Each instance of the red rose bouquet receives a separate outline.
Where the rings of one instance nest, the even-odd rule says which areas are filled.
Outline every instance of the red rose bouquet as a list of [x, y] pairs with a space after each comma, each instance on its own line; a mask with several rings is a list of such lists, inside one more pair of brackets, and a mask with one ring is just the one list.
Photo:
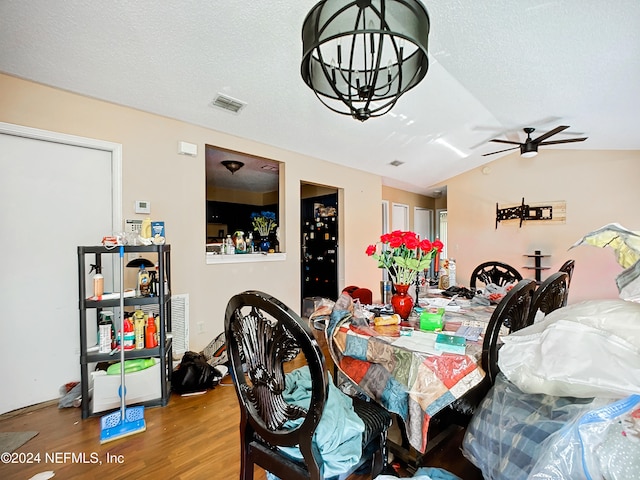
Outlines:
[[421, 240], [415, 232], [407, 231], [395, 231], [381, 236], [378, 244], [368, 246], [366, 250], [367, 255], [372, 257], [378, 261], [378, 267], [386, 269], [395, 284], [411, 284], [415, 279], [418, 273], [423, 270], [429, 268], [433, 255], [440, 252], [444, 245], [437, 239], [432, 242], [426, 238]]

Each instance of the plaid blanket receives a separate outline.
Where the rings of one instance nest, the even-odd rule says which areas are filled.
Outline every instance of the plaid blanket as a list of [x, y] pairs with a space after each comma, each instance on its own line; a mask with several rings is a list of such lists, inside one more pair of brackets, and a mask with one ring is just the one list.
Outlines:
[[381, 334], [366, 326], [349, 323], [351, 319], [348, 312], [334, 310], [328, 323], [326, 333], [329, 349], [338, 367], [368, 395], [376, 400], [390, 412], [398, 414], [404, 421], [409, 442], [417, 451], [424, 452], [426, 448], [429, 423], [431, 417], [476, 385], [484, 378], [484, 373], [478, 366], [481, 348], [471, 349], [468, 355], [445, 354], [439, 355], [413, 351], [394, 345], [397, 338]]

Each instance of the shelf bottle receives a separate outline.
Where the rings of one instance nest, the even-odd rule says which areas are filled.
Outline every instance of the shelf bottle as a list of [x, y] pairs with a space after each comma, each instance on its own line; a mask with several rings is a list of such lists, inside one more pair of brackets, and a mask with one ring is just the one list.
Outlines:
[[156, 327], [155, 320], [153, 316], [153, 313], [149, 313], [146, 326], [145, 335], [145, 348], [154, 348], [158, 346], [156, 334]]
[[144, 265], [142, 264], [138, 273], [138, 296], [149, 296], [151, 292], [151, 278], [149, 274]]
[[95, 271], [95, 276], [94, 274], [92, 278], [93, 288], [93, 295], [97, 300], [101, 300], [101, 298], [104, 292], [104, 277], [101, 273], [101, 267], [96, 264], [91, 264], [90, 274]]

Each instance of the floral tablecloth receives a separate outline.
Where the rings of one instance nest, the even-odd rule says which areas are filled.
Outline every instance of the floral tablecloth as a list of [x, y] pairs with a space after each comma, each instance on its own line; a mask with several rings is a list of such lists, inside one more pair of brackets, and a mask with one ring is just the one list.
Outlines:
[[[404, 421], [409, 442], [418, 451], [425, 453], [430, 419], [438, 412], [481, 382], [485, 374], [479, 365], [481, 354], [481, 339], [477, 342], [467, 342], [466, 355], [436, 353], [429, 344], [436, 335], [417, 331], [410, 337], [399, 336], [399, 327], [373, 328], [360, 321], [352, 321], [349, 311], [334, 310], [327, 325], [326, 334], [329, 350], [340, 369], [366, 393], [390, 411], [399, 415]], [[455, 329], [461, 325], [474, 326], [486, 324], [490, 317], [491, 309], [461, 311], [456, 313], [446, 312], [448, 329]]]

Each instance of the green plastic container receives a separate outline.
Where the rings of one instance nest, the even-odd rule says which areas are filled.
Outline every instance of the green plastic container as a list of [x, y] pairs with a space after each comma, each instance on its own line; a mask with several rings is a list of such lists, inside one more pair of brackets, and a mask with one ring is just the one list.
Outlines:
[[[139, 371], [150, 367], [155, 365], [155, 358], [142, 358], [140, 359], [125, 360], [125, 374]], [[109, 366], [107, 370], [108, 375], [120, 375], [120, 364], [119, 362]]]
[[425, 310], [420, 315], [420, 322], [419, 326], [420, 330], [431, 331], [437, 331], [442, 330], [444, 322], [444, 318], [445, 308], [438, 308], [436, 312]]

